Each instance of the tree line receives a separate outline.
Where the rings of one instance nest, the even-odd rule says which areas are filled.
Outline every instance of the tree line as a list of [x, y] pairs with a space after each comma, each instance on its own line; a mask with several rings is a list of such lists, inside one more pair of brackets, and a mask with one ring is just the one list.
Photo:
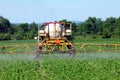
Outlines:
[[37, 33], [38, 25], [34, 22], [30, 24], [26, 23], [16, 24], [10, 23], [10, 21], [8, 19], [4, 18], [1, 16], [0, 17], [0, 40], [21, 40], [34, 39], [34, 36], [37, 36]]
[[[73, 36], [81, 36], [85, 38], [87, 37], [96, 38], [120, 38], [120, 16], [119, 18], [111, 17], [110, 17], [103, 21], [101, 18], [91, 17], [90, 17], [83, 22], [77, 23], [70, 21], [65, 20], [67, 19], [60, 20], [60, 22], [72, 23]], [[29, 24], [27, 23], [23, 23], [17, 24], [9, 23], [11, 22], [7, 19], [1, 16], [0, 17], [0, 40], [21, 40], [34, 39], [35, 35], [36, 37], [37, 35], [38, 24], [34, 22]]]
[[75, 35], [80, 36], [81, 35], [85, 37], [88, 35], [88, 36], [91, 35], [93, 39], [94, 38], [99, 38], [97, 37], [106, 38], [120, 38], [120, 16], [119, 18], [111, 17], [108, 18], [104, 21], [100, 19], [102, 18], [90, 17], [86, 20], [86, 21], [82, 23], [77, 25], [77, 30], [76, 28], [77, 32]]

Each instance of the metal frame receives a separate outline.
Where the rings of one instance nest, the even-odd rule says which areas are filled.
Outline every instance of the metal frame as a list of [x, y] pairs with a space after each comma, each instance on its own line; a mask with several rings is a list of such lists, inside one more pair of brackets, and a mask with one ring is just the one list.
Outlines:
[[[46, 37], [45, 35], [43, 40], [40, 40], [40, 36], [38, 32], [38, 46], [37, 54], [39, 50], [39, 53], [44, 53], [59, 52], [66, 52], [71, 53], [71, 52], [75, 53], [75, 47], [72, 42], [67, 39], [67, 37], [61, 35], [59, 38], [54, 37], [56, 38], [51, 38], [47, 36]], [[44, 23], [44, 25], [49, 25], [51, 23], [56, 24], [60, 23], [58, 24], [63, 24], [65, 27], [65, 23], [63, 22], [46, 22], [48, 23]], [[72, 26], [70, 23], [70, 28], [71, 30]], [[39, 31], [40, 28], [38, 28], [38, 31]]]

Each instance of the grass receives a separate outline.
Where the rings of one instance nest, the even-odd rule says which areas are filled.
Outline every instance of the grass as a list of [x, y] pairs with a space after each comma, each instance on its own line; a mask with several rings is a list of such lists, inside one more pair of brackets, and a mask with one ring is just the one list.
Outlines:
[[86, 54], [82, 53], [81, 54], [77, 54], [75, 58], [70, 58], [69, 55], [65, 54], [42, 54], [40, 59], [39, 61], [35, 60], [35, 55], [33, 54], [11, 54], [13, 55], [7, 54], [0, 54], [0, 80], [118, 80], [120, 79], [119, 74], [120, 76], [120, 54], [118, 53], [88, 53], [90, 54], [84, 53]]

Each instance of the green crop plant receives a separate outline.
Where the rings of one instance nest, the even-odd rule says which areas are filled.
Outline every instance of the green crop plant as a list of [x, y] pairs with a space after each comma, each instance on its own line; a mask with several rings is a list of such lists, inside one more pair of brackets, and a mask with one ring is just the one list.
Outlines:
[[0, 54], [0, 80], [118, 80], [120, 79], [119, 74], [120, 76], [120, 54], [118, 53], [88, 53], [90, 54], [84, 53], [80, 53], [82, 54], [77, 54], [75, 58], [72, 58], [65, 54], [42, 54], [40, 59], [39, 61], [35, 59], [35, 55], [33, 54], [13, 54], [15, 55], [7, 54]]

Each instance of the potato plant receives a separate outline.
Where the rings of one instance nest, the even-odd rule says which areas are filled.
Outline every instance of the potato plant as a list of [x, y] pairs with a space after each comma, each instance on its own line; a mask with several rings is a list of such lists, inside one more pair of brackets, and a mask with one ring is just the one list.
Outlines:
[[90, 53], [88, 54], [77, 54], [75, 58], [70, 58], [64, 54], [53, 54], [41, 55], [41, 59], [39, 61], [35, 59], [34, 58], [35, 55], [18, 54], [10, 55], [0, 54], [0, 80], [120, 80], [120, 76], [119, 78], [120, 72], [120, 57], [119, 53], [94, 53]]

